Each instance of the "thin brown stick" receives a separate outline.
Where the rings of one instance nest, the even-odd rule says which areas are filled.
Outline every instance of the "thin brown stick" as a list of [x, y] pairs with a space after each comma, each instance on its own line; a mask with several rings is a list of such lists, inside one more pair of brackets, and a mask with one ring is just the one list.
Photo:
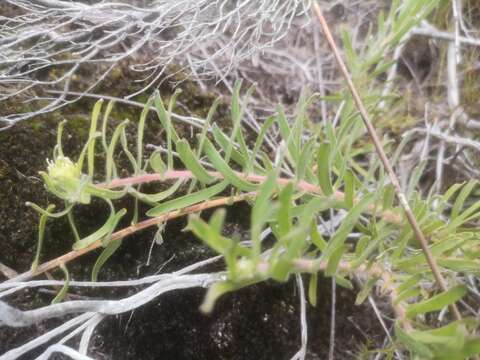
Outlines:
[[[226, 197], [194, 205], [181, 210], [174, 211], [127, 227], [112, 234], [112, 240], [118, 240], [133, 233], [180, 216], [201, 211], [205, 209], [229, 204], [245, 200], [246, 198], [255, 197], [256, 193], [254, 192], [231, 197]], [[186, 170], [170, 170], [161, 175], [159, 174], [144, 174], [132, 177], [111, 180], [112, 182], [96, 185], [105, 188], [112, 188], [172, 179], [189, 179], [194, 178], [193, 172]], [[36, 271], [28, 271], [14, 278], [14, 281], [26, 280], [69, 262], [78, 257], [96, 249], [101, 246], [101, 241], [98, 241], [85, 248], [71, 251], [61, 256], [39, 265]], [[402, 224], [402, 217], [398, 214], [389, 210], [379, 211], [379, 214], [385, 221], [396, 224]], [[311, 193], [322, 194], [321, 189], [317, 186], [304, 181], [300, 181], [296, 183], [299, 190]], [[260, 175], [245, 175], [237, 172], [237, 175], [247, 180], [257, 183], [261, 183], [265, 181], [267, 177]], [[285, 185], [293, 181], [292, 179], [279, 178], [276, 182], [280, 185]], [[335, 199], [341, 201], [344, 199], [344, 194], [337, 190], [334, 194]], [[224, 177], [218, 172], [209, 171], [210, 175], [219, 179]], [[378, 210], [374, 206], [368, 209], [371, 213], [376, 214]]]
[[[338, 65], [350, 91], [373, 143], [377, 153], [395, 189], [396, 195], [401, 205], [426, 258], [430, 268], [439, 287], [444, 291], [448, 290], [445, 280], [431, 252], [426, 239], [409, 205], [406, 197], [402, 190], [398, 179], [390, 163], [362, 100], [357, 91], [349, 71], [343, 61], [329, 27], [318, 4], [314, 1], [313, 8]], [[457, 320], [463, 319], [455, 303], [449, 307]]]
[[[173, 211], [138, 223], [118, 231], [112, 234], [111, 241], [116, 241], [141, 230], [167, 221], [176, 218], [189, 214], [200, 212], [204, 210], [220, 206], [230, 205], [237, 202], [243, 201], [256, 195], [256, 193], [246, 193], [240, 195], [220, 198], [213, 200], [206, 201], [202, 203], [190, 206], [183, 209]], [[24, 281], [53, 269], [61, 265], [69, 262], [100, 247], [102, 243], [100, 239], [84, 249], [73, 250], [61, 256], [39, 265], [35, 271], [28, 271], [13, 278], [5, 282]]]
[[6, 265], [0, 262], [0, 273], [4, 275], [5, 277], [9, 279], [13, 278], [19, 274], [14, 270]]

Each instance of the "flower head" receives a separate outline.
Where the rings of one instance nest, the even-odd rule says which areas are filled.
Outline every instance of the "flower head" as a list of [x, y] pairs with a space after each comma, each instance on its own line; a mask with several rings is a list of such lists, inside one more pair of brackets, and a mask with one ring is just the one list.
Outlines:
[[56, 157], [55, 160], [47, 160], [47, 173], [41, 171], [40, 173], [43, 178], [48, 189], [59, 197], [70, 203], [81, 203], [86, 204], [90, 202], [90, 194], [86, 191], [86, 187], [88, 184], [88, 177], [82, 174], [78, 166], [67, 157], [62, 155]]
[[48, 175], [55, 181], [69, 180], [80, 179], [81, 173], [77, 166], [67, 157], [63, 156], [58, 156], [55, 161], [47, 160], [48, 165], [47, 169], [48, 171]]

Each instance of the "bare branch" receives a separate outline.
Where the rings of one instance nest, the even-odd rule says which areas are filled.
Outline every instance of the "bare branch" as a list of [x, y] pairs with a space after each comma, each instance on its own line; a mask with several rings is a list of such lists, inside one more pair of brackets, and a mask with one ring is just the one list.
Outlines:
[[[175, 63], [201, 77], [217, 74], [217, 70], [211, 67], [212, 60], [223, 59], [215, 65], [225, 74], [237, 66], [242, 60], [282, 39], [291, 27], [294, 19], [308, 12], [310, 0], [241, 1], [223, 0], [148, 0], [141, 6], [135, 6], [125, 2], [103, 2], [90, 5], [77, 1], [47, 0], [7, 0], [8, 4], [18, 9], [23, 13], [12, 18], [0, 17], [0, 100], [6, 100], [14, 98], [34, 103], [36, 110], [4, 115], [1, 120], [5, 126], [57, 109], [76, 100], [89, 93], [106, 78], [113, 68], [126, 59], [132, 60], [131, 71], [138, 74], [136, 80], [144, 82], [140, 89], [125, 97], [129, 99], [148, 90], [165, 76], [167, 65]], [[91, 69], [93, 64], [103, 66], [101, 73], [80, 89], [78, 97], [67, 99], [68, 94], [82, 70]], [[51, 99], [42, 97], [46, 90], [54, 90], [62, 92]]]

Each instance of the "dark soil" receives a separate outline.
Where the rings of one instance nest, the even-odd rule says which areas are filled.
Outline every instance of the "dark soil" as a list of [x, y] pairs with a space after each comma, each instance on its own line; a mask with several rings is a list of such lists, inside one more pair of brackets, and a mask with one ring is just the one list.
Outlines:
[[[284, 284], [269, 282], [249, 287], [221, 298], [212, 314], [205, 316], [198, 309], [205, 292], [202, 288], [165, 294], [149, 304], [130, 313], [108, 318], [96, 329], [89, 355], [98, 359], [235, 359], [289, 359], [300, 348], [299, 300], [294, 280]], [[38, 215], [24, 205], [27, 200], [43, 206], [55, 200], [45, 192], [37, 171], [45, 169], [55, 143], [56, 125], [60, 116], [48, 118], [18, 124], [0, 135], [0, 243], [2, 247], [0, 262], [19, 272], [28, 271], [36, 249]], [[120, 249], [105, 266], [100, 275], [100, 280], [130, 279], [155, 273], [168, 261], [162, 271], [169, 272], [214, 255], [208, 248], [190, 234], [182, 231], [186, 224], [184, 218], [167, 224], [164, 236], [165, 244], [153, 248], [150, 266], [146, 265], [149, 249], [155, 230], [148, 230], [125, 239]], [[353, 359], [367, 343], [372, 348], [379, 347], [383, 337], [383, 333], [369, 306], [354, 306], [355, 292], [337, 287], [336, 359]], [[308, 307], [309, 342], [307, 359], [326, 359], [329, 347], [331, 286], [329, 279], [322, 279], [319, 287], [317, 308]], [[67, 222], [62, 219], [48, 222], [43, 260], [51, 259], [71, 250], [72, 238]], [[23, 344], [66, 319], [58, 319], [26, 328], [0, 328], [0, 354]], [[64, 141], [65, 152], [70, 155], [78, 154], [85, 139], [88, 127], [88, 115], [78, 116], [71, 115], [66, 127]], [[105, 219], [107, 208], [101, 203], [95, 202], [88, 207], [80, 208], [75, 214], [80, 229], [87, 234], [97, 228]], [[3, 300], [22, 309], [31, 309], [49, 305], [55, 293], [37, 290], [21, 292]], [[246, 203], [228, 208], [227, 230], [246, 237], [249, 223], [249, 208]], [[74, 280], [88, 280], [97, 253], [85, 256], [67, 265]], [[70, 295], [94, 298], [118, 298], [130, 295], [139, 289], [100, 291], [70, 289]], [[147, 143], [160, 139], [161, 130], [152, 126], [147, 133]], [[223, 269], [220, 264], [201, 271], [217, 271]], [[61, 280], [61, 272], [53, 272], [52, 276]], [[87, 112], [92, 103], [82, 106]]]

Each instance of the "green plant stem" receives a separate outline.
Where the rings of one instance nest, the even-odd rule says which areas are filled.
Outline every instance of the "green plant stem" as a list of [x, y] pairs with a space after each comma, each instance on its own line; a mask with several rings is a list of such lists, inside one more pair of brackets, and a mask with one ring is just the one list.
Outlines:
[[80, 239], [80, 237], [74, 221], [72, 212], [70, 210], [67, 214], [68, 221], [70, 225], [71, 229], [75, 239], [75, 242], [78, 242]]
[[[182, 179], [186, 180], [195, 178], [194, 174], [188, 170], [170, 170], [162, 174], [152, 173], [154, 174], [144, 174], [127, 178], [115, 179], [107, 183], [96, 185], [105, 188], [114, 188], [152, 182], [156, 181], [175, 180]], [[290, 183], [295, 184], [298, 190], [314, 194], [324, 195], [319, 186], [303, 181], [296, 181], [295, 179], [277, 178], [277, 184], [284, 186]], [[366, 208], [370, 213], [377, 214], [387, 222], [398, 225], [402, 224], [402, 216], [393, 211], [387, 210], [381, 211], [373, 205]], [[267, 177], [262, 175], [253, 174], [247, 175], [242, 173], [236, 172], [236, 176], [248, 181], [260, 184], [266, 181]], [[336, 201], [345, 201], [345, 193], [336, 190], [332, 195]], [[212, 171], [208, 171], [209, 175], [223, 181], [223, 176], [220, 172]], [[354, 204], [358, 203], [359, 199], [354, 199]]]

